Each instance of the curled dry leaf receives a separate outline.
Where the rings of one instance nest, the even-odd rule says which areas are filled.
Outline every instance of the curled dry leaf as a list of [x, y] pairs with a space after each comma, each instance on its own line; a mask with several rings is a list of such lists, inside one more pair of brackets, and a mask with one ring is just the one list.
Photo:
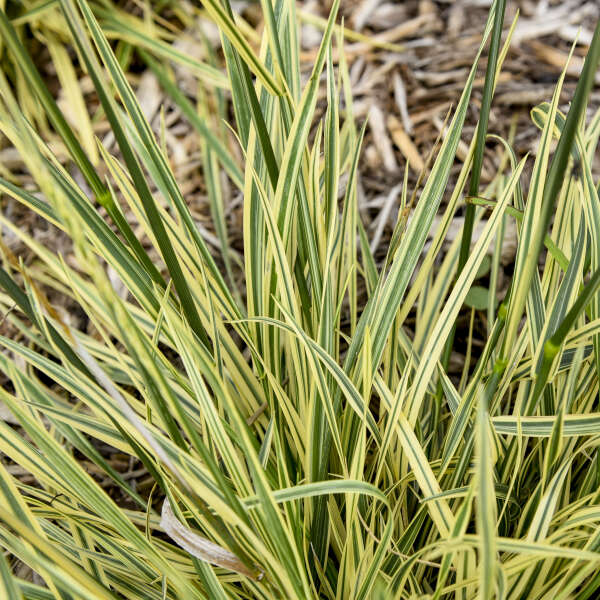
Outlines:
[[182, 524], [175, 516], [171, 508], [169, 499], [165, 498], [162, 508], [160, 525], [169, 536], [180, 546], [193, 556], [208, 563], [233, 571], [250, 578], [260, 580], [265, 575], [261, 571], [249, 569], [236, 555], [196, 533]]

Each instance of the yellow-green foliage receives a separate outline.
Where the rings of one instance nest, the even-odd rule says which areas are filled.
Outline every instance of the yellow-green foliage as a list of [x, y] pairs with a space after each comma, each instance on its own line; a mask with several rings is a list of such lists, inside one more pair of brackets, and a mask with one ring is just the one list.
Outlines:
[[[0, 597], [11, 599], [260, 599], [477, 598], [544, 599], [595, 598], [600, 590], [600, 408], [597, 402], [600, 366], [600, 204], [591, 166], [600, 133], [600, 111], [586, 120], [586, 104], [600, 55], [600, 34], [597, 29], [568, 116], [559, 112], [560, 78], [553, 99], [531, 113], [541, 133], [536, 157], [515, 157], [508, 140], [497, 140], [505, 153], [502, 169], [485, 189], [478, 185], [490, 103], [511, 38], [501, 43], [505, 1], [493, 3], [479, 53], [490, 48], [479, 127], [456, 179], [449, 184], [479, 62], [478, 54], [408, 222], [404, 217], [411, 192], [405, 188], [386, 260], [376, 265], [357, 208], [357, 168], [362, 136], [353, 119], [349, 78], [341, 49], [344, 36], [358, 37], [336, 25], [338, 0], [327, 22], [312, 20], [324, 33], [307, 84], [301, 87], [295, 0], [261, 0], [265, 29], [261, 39], [220, 0], [204, 0], [202, 9], [171, 3], [180, 20], [192, 24], [200, 11], [219, 25], [226, 72], [211, 53], [203, 63], [175, 49], [172, 34], [150, 7], [142, 20], [103, 0], [24, 1], [1, 12], [0, 130], [19, 152], [37, 187], [24, 189], [3, 166], [0, 190], [70, 236], [75, 259], [67, 262], [0, 215], [1, 227], [19, 238], [37, 259], [27, 265], [1, 245], [0, 306], [19, 336], [1, 338], [0, 369], [8, 379], [0, 398], [21, 426], [0, 422], [0, 547]], [[146, 64], [198, 133], [212, 216], [222, 249], [222, 274], [193, 219], [160, 144], [145, 119], [125, 72], [134, 52]], [[469, 345], [477, 363], [457, 383], [445, 371], [456, 320], [490, 247], [492, 275], [498, 271], [505, 222], [517, 218], [519, 243], [511, 289], [497, 310], [494, 289], [487, 299], [488, 336], [483, 348]], [[69, 126], [25, 49], [31, 30], [46, 43], [77, 127]], [[243, 259], [228, 246], [221, 174], [243, 195]], [[154, 487], [139, 494], [98, 448], [108, 444], [144, 467]], [[47, 300], [57, 293], [88, 316], [90, 328], [79, 330]], [[171, 69], [175, 63], [198, 78], [197, 107], [174, 84]], [[442, 243], [466, 197], [468, 204], [464, 236], [442, 254]], [[120, 152], [113, 156], [93, 134], [94, 118], [107, 118]], [[91, 118], [76, 76], [88, 73], [100, 102], [100, 111]], [[45, 587], [16, 576], [18, 560], [40, 575]], [[318, 125], [314, 115], [323, 78], [329, 105]], [[230, 97], [240, 153], [223, 121]], [[110, 281], [108, 266], [128, 290], [125, 300]], [[43, 140], [60, 136], [60, 162]], [[424, 245], [440, 206], [444, 207], [427, 252]], [[147, 245], [141, 243], [124, 214], [133, 215]], [[471, 244], [471, 225], [483, 220], [482, 234]], [[84, 459], [110, 485], [104, 486], [83, 467]], [[416, 305], [418, 309], [410, 336], [404, 321]], [[520, 186], [524, 169], [532, 175], [527, 190]], [[343, 201], [337, 201], [341, 180], [347, 180]], [[244, 287], [234, 283], [242, 268]]]

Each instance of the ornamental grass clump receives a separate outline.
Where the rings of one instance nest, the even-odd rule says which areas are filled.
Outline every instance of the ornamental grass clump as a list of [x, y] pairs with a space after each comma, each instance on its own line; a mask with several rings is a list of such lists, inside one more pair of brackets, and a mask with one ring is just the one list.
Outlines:
[[[0, 131], [20, 154], [33, 185], [18, 185], [8, 167], [1, 167], [0, 190], [72, 241], [72, 256], [66, 260], [0, 214], [1, 228], [28, 248], [28, 262], [1, 243], [0, 306], [14, 335], [0, 338], [1, 399], [15, 422], [0, 421], [0, 597], [11, 599], [241, 599], [496, 598], [554, 600], [596, 598], [600, 592], [600, 294], [600, 203], [592, 166], [600, 134], [600, 112], [585, 111], [600, 57], [600, 28], [596, 29], [567, 114], [558, 109], [564, 71], [551, 98], [530, 113], [540, 135], [535, 156], [515, 156], [510, 141], [487, 135], [488, 114], [515, 23], [504, 28], [505, 0], [493, 2], [480, 48], [431, 164], [414, 193], [405, 182], [385, 261], [375, 261], [357, 207], [357, 171], [364, 128], [357, 127], [335, 0], [308, 81], [301, 82], [296, 8], [294, 0], [260, 0], [265, 29], [258, 48], [225, 1], [204, 0], [203, 9], [220, 29], [222, 55], [196, 60], [157, 35], [152, 11], [144, 22], [107, 1], [62, 0], [1, 10]], [[155, 136], [128, 81], [132, 53], [147, 66], [198, 133], [205, 186], [222, 256], [213, 257], [170, 167], [162, 132]], [[490, 284], [480, 309], [488, 320], [481, 348], [467, 332], [470, 356], [460, 380], [447, 372], [457, 318], [491, 249]], [[26, 48], [28, 26], [44, 40], [72, 114], [63, 114]], [[478, 127], [462, 162], [457, 155], [481, 53], [489, 49]], [[505, 224], [517, 220], [518, 246], [511, 287], [496, 306], [496, 285]], [[223, 175], [243, 199], [243, 256], [229, 246], [224, 210]], [[76, 80], [85, 72], [97, 97], [96, 115], [106, 119], [119, 151], [111, 153], [98, 138]], [[486, 138], [504, 152], [501, 168], [485, 187], [480, 180]], [[191, 70], [198, 81], [198, 106], [173, 82], [172, 65]], [[151, 484], [140, 488], [107, 457], [106, 447], [126, 456]], [[464, 211], [463, 235], [444, 247], [450, 225]], [[315, 123], [315, 107], [324, 86], [327, 112]]]

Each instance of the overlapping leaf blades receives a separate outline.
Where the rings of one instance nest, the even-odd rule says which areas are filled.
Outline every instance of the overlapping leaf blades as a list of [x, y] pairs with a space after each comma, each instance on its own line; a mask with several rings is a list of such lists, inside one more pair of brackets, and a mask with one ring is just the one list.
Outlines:
[[[262, 1], [266, 35], [256, 44], [224, 1], [205, 3], [221, 31], [226, 76], [213, 57], [204, 62], [189, 58], [171, 45], [158, 13], [144, 23], [107, 2], [22, 3], [21, 12], [0, 14], [5, 58], [12, 66], [0, 77], [0, 130], [20, 152], [36, 183], [36, 195], [10, 180], [0, 179], [3, 196], [24, 204], [73, 239], [74, 260], [65, 261], [0, 215], [1, 226], [18, 238], [36, 259], [26, 265], [3, 242], [0, 301], [6, 319], [20, 334], [13, 339], [1, 337], [0, 369], [9, 381], [0, 396], [21, 426], [0, 422], [0, 590], [5, 598], [593, 598], [600, 588], [600, 407], [598, 405], [598, 186], [590, 170], [600, 131], [600, 111], [587, 124], [582, 115], [600, 55], [600, 34], [597, 29], [569, 116], [558, 112], [560, 83], [550, 105], [542, 105], [532, 113], [543, 131], [535, 165], [526, 156], [518, 163], [507, 141], [502, 141], [509, 170], [497, 174], [468, 213], [486, 222], [467, 259], [459, 261], [459, 245], [440, 255], [476, 156], [481, 163], [482, 135], [474, 141], [452, 190], [448, 184], [476, 72], [478, 56], [407, 228], [401, 214], [384, 264], [377, 265], [358, 215], [356, 178], [363, 130], [358, 134], [334, 2], [307, 86], [301, 89], [296, 16], [293, 0]], [[212, 210], [224, 254], [225, 278], [189, 212], [162, 148], [140, 108], [123, 67], [129, 52], [136, 51], [202, 138], [203, 168]], [[459, 383], [444, 371], [444, 345], [489, 249], [497, 267], [504, 220], [517, 216], [521, 247], [511, 291], [494, 315], [493, 287], [487, 340], [473, 369], [467, 366]], [[25, 53], [27, 27], [46, 37], [57, 72], [82, 121], [71, 128]], [[121, 153], [115, 157], [94, 138], [75, 79], [78, 68], [91, 75], [102, 108], [114, 131]], [[228, 243], [221, 173], [244, 194], [244, 275]], [[210, 105], [224, 115], [222, 89], [231, 90], [236, 123], [232, 123], [245, 158], [241, 165], [226, 126], [210, 117]], [[107, 457], [104, 444], [132, 458], [149, 485], [137, 490]], [[198, 78], [198, 107], [172, 83], [171, 62], [186, 67]], [[496, 58], [488, 71], [486, 97], [490, 98], [510, 40], [502, 48], [498, 18], [490, 40]], [[78, 328], [47, 299], [62, 296], [88, 318], [88, 329]], [[43, 140], [49, 122], [65, 144], [68, 159], [55, 157]], [[446, 198], [445, 214], [419, 267], [423, 248], [435, 214]], [[326, 79], [326, 117], [314, 127], [320, 78]], [[18, 560], [42, 577], [45, 587], [16, 576]], [[165, 499], [173, 539], [165, 536], [155, 501]], [[505, 2], [493, 3], [481, 50]], [[73, 164], [96, 194], [92, 201], [71, 174]], [[416, 303], [416, 336], [408, 336], [403, 322]], [[522, 169], [534, 168], [530, 189], [521, 189]], [[106, 271], [115, 272], [128, 294], [118, 294]], [[143, 245], [124, 214], [135, 216], [143, 232]], [[148, 257], [152, 245], [164, 259], [166, 271]], [[543, 244], [549, 248], [542, 271], [536, 269]], [[559, 137], [558, 151], [549, 168], [553, 137]], [[338, 184], [348, 179], [339, 205]], [[74, 65], [65, 46], [77, 48]], [[553, 206], [558, 217], [548, 233]], [[369, 297], [359, 305], [359, 288]]]

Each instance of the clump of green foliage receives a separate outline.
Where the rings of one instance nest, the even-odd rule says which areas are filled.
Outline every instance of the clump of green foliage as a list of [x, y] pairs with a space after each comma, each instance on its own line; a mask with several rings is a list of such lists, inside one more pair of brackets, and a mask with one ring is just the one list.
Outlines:
[[[204, 10], [220, 28], [226, 77], [211, 55], [202, 63], [176, 50], [157, 16], [141, 21], [105, 1], [59, 0], [55, 2], [23, 2], [17, 12], [0, 12], [3, 69], [0, 73], [0, 129], [19, 152], [36, 186], [26, 190], [3, 166], [0, 190], [70, 236], [76, 260], [67, 262], [0, 215], [1, 226], [24, 242], [37, 259], [27, 265], [2, 244], [0, 305], [18, 336], [1, 337], [0, 369], [8, 379], [0, 398], [21, 426], [0, 422], [0, 541], [0, 596], [10, 599], [297, 599], [438, 598], [587, 599], [600, 591], [600, 413], [598, 403], [600, 364], [600, 201], [591, 168], [600, 133], [600, 111], [586, 121], [586, 105], [600, 56], [600, 32], [597, 28], [567, 115], [558, 110], [563, 74], [550, 101], [531, 112], [541, 132], [536, 157], [516, 158], [508, 141], [497, 139], [506, 152], [502, 168], [483, 190], [479, 178], [493, 92], [511, 37], [501, 43], [505, 1], [494, 1], [479, 52], [490, 46], [479, 126], [455, 182], [449, 183], [479, 61], [478, 55], [409, 220], [410, 193], [406, 186], [384, 264], [375, 263], [357, 208], [356, 175], [363, 131], [356, 128], [335, 0], [308, 82], [301, 87], [296, 7], [293, 0], [261, 0], [266, 32], [256, 53], [225, 0], [204, 0]], [[143, 115], [125, 73], [133, 52], [150, 67], [200, 135], [204, 177], [223, 253], [220, 270], [195, 223], [161, 146]], [[446, 370], [456, 320], [494, 238], [487, 311], [488, 338], [458, 382]], [[39, 75], [24, 42], [29, 29], [44, 39], [79, 125], [71, 127]], [[227, 244], [221, 173], [243, 194], [244, 290], [235, 286], [236, 255]], [[97, 140], [75, 77], [79, 69], [87, 72], [120, 151], [115, 157]], [[493, 303], [505, 222], [517, 218], [519, 241], [512, 286], [498, 308]], [[98, 448], [105, 443], [143, 465], [155, 485], [141, 495]], [[198, 107], [172, 82], [171, 63], [185, 64], [199, 77]], [[58, 293], [87, 316], [89, 328], [79, 331], [47, 298]], [[442, 253], [442, 241], [466, 198], [464, 235]], [[238, 160], [223, 122], [229, 94], [243, 163]], [[329, 105], [314, 133], [314, 114], [323, 73]], [[132, 214], [161, 262], [153, 261], [125, 216]], [[45, 587], [14, 575], [18, 560], [42, 577]], [[444, 197], [443, 213], [426, 253], [423, 245]], [[47, 132], [63, 140], [54, 150], [70, 157], [60, 162], [45, 141]], [[108, 274], [109, 267], [129, 293], [119, 294]], [[473, 223], [484, 220], [482, 234], [471, 244]], [[520, 186], [524, 168], [532, 173], [527, 191]], [[418, 307], [410, 337], [404, 322]], [[341, 203], [337, 195], [342, 178], [348, 180]]]

